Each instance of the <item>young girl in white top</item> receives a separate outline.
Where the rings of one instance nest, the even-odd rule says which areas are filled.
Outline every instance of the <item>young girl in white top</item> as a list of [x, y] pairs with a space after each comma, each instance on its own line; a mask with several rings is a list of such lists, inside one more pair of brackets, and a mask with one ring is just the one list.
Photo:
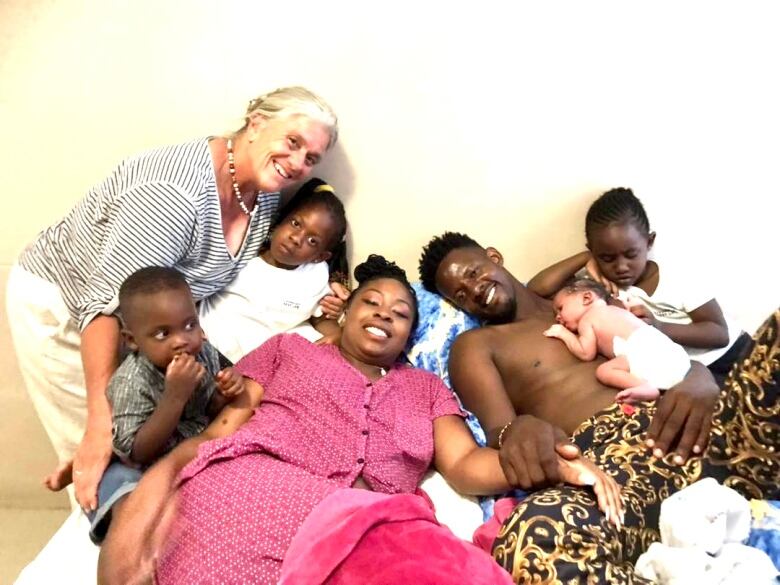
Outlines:
[[668, 265], [662, 270], [656, 261], [647, 259], [657, 234], [651, 231], [643, 205], [629, 188], [615, 188], [606, 192], [591, 205], [586, 215], [586, 237], [588, 250], [561, 261], [539, 273], [528, 283], [528, 287], [542, 296], [552, 297], [568, 278], [581, 271], [605, 285], [609, 291], [628, 306], [632, 312], [684, 347], [691, 358], [707, 365], [720, 385], [750, 338], [739, 326], [725, 318], [718, 302], [689, 272], [670, 270]]
[[337, 323], [322, 316], [318, 301], [330, 293], [329, 280], [332, 266], [335, 275], [347, 275], [345, 235], [347, 224], [343, 204], [335, 195], [332, 187], [320, 179], [312, 179], [305, 183], [282, 210], [269, 238], [257, 257], [250, 260], [233, 281], [220, 292], [203, 300], [199, 308], [200, 322], [210, 342], [231, 362], [235, 362], [275, 334], [292, 330], [314, 341], [321, 337], [323, 342], [333, 341], [339, 330]]

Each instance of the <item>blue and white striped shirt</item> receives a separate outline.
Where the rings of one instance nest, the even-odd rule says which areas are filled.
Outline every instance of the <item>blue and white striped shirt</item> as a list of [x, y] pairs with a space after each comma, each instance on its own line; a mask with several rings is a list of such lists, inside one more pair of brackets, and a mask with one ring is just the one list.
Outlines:
[[125, 160], [103, 181], [94, 187], [62, 220], [43, 231], [18, 259], [24, 269], [57, 285], [72, 317], [82, 330], [98, 314], [112, 315], [118, 307], [118, 289], [127, 276], [139, 268], [152, 265], [172, 266], [182, 272], [191, 288], [196, 301], [218, 292], [231, 281], [249, 260], [256, 256], [278, 208], [280, 197], [278, 193], [264, 194], [258, 198], [246, 237], [236, 256], [231, 255], [225, 243], [215, 176], [208, 140], [204, 138], [187, 143], [150, 150]]

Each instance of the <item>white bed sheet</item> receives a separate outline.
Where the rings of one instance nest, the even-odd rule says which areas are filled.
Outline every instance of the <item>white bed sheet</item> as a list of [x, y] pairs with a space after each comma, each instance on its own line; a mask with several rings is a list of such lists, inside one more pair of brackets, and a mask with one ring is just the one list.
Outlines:
[[88, 585], [96, 582], [96, 576], [99, 548], [89, 540], [89, 521], [81, 510], [74, 510], [32, 562], [25, 567], [15, 581], [16, 585], [40, 585], [50, 583], [61, 585]]

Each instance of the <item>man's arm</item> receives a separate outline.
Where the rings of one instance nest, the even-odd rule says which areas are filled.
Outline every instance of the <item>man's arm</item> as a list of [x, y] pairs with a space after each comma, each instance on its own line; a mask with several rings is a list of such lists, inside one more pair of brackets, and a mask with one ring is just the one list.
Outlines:
[[[495, 449], [478, 447], [461, 417], [450, 415], [436, 418], [433, 423], [434, 439], [434, 464], [450, 485], [460, 493], [480, 495], [504, 492], [511, 487], [500, 465], [499, 453]], [[558, 457], [557, 462], [561, 479], [572, 485], [587, 485], [592, 486], [597, 496], [599, 506], [619, 528], [624, 511], [619, 488], [614, 479], [602, 471], [594, 464], [584, 457], [571, 461]]]
[[119, 362], [120, 329], [118, 320], [114, 316], [98, 315], [83, 330], [81, 336], [81, 355], [84, 372], [87, 397], [87, 419], [85, 433], [74, 456], [73, 469], [73, 476], [77, 502], [86, 510], [95, 510], [97, 506], [97, 487], [108, 464], [112, 453], [111, 411], [106, 395], [106, 391], [109, 381]]
[[477, 416], [487, 436], [488, 445], [496, 447], [498, 443], [498, 436], [502, 428], [516, 417], [515, 409], [505, 389], [503, 382], [493, 359], [492, 351], [485, 339], [486, 328], [462, 334], [454, 341], [449, 358], [448, 367], [453, 389], [457, 392], [466, 408]]
[[508, 481], [525, 489], [559, 483], [561, 479], [558, 460], [558, 455], [569, 460], [579, 458], [579, 450], [569, 442], [565, 432], [542, 420], [529, 415], [517, 415], [494, 360], [489, 338], [491, 333], [486, 328], [463, 333], [454, 343], [449, 357], [449, 372], [453, 387], [463, 401], [465, 407], [476, 415], [486, 433], [489, 445], [499, 447], [499, 436], [501, 440], [499, 460]]

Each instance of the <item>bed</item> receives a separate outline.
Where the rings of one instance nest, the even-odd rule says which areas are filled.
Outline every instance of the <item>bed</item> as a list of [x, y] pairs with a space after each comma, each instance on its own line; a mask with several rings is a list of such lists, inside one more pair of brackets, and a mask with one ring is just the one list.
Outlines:
[[[16, 583], [20, 585], [33, 585], [56, 581], [62, 585], [95, 583], [96, 566], [99, 550], [88, 538], [89, 523], [80, 511], [75, 511], [67, 519], [36, 558], [22, 571]], [[408, 361], [414, 366], [424, 368], [437, 374], [449, 385], [447, 366], [450, 345], [458, 334], [479, 324], [475, 319], [456, 309], [437, 295], [425, 291], [419, 283], [415, 283], [420, 309], [420, 322], [410, 341], [406, 354]], [[457, 494], [438, 473], [428, 472], [421, 486], [434, 503], [437, 519], [451, 529], [455, 535], [464, 540], [471, 540], [475, 530], [492, 515], [494, 498], [475, 499]], [[751, 508], [754, 512], [747, 544], [767, 552], [776, 566], [780, 569], [780, 505], [776, 502], [753, 502]], [[478, 444], [485, 445], [485, 435], [475, 417], [471, 414], [467, 419], [467, 423]], [[514, 492], [511, 496], [522, 497], [522, 493]]]

